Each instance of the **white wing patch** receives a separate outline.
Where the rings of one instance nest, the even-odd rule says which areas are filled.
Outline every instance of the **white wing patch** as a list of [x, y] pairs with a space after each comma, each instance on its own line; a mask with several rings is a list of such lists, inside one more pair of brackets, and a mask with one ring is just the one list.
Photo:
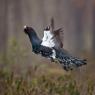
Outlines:
[[61, 27], [60, 29], [54, 30], [56, 31], [51, 31], [51, 29], [49, 30], [45, 30], [44, 33], [44, 37], [43, 37], [41, 45], [52, 48], [52, 47], [61, 48], [63, 47], [63, 41], [62, 43], [63, 39], [63, 31]]
[[44, 37], [43, 37], [41, 45], [52, 48], [53, 47], [55, 46], [55, 42], [53, 38], [54, 36], [49, 29], [47, 32], [45, 29], [44, 33]]
[[45, 31], [44, 29], [44, 37], [43, 37], [41, 45], [46, 46], [51, 48], [54, 47], [59, 48], [63, 48], [63, 28], [60, 28], [56, 30], [54, 30], [54, 20], [55, 19], [51, 18], [51, 22], [50, 27], [47, 27]]

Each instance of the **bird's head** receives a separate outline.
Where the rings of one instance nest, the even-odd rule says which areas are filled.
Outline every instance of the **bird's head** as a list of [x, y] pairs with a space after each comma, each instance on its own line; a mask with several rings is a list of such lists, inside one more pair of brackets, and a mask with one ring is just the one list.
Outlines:
[[50, 30], [50, 26], [46, 26], [48, 27], [45, 27], [44, 31], [49, 31]]
[[41, 41], [37, 35], [35, 30], [31, 27], [27, 26], [24, 26], [24, 30], [25, 34], [27, 34], [29, 37], [32, 44], [40, 44], [41, 42]]
[[31, 27], [25, 25], [24, 27], [24, 31], [26, 34], [30, 34], [30, 33], [34, 32], [34, 29]]

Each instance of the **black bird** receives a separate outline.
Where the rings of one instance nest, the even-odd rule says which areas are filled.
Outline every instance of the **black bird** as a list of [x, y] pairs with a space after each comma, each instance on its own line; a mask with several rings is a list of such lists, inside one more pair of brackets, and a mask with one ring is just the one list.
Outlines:
[[[24, 26], [24, 31], [28, 36], [32, 45], [32, 51], [36, 54], [40, 54], [44, 57], [49, 58], [56, 62], [57, 61], [61, 64], [64, 69], [68, 71], [69, 70], [71, 70], [76, 67], [79, 67], [83, 65], [87, 64], [85, 59], [80, 59], [76, 57], [74, 57], [67, 53], [69, 52], [66, 51], [62, 48], [58, 49], [60, 48], [52, 47], [52, 48], [41, 45], [42, 41], [40, 38], [39, 40], [39, 38], [35, 31], [32, 27]], [[54, 56], [53, 58], [54, 54], [56, 54], [55, 57]]]

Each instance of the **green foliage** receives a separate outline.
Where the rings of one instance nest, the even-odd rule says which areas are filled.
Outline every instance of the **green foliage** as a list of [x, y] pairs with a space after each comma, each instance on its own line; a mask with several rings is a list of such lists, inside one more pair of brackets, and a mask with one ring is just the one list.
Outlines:
[[[28, 79], [21, 76], [19, 77], [15, 77], [14, 73], [12, 72], [4, 72], [3, 70], [1, 71], [0, 72], [0, 79], [2, 79], [2, 81], [0, 81], [1, 87], [3, 83], [4, 88], [3, 86], [3, 90], [1, 89], [2, 94], [0, 95], [5, 95], [3, 94], [10, 95], [14, 95], [12, 94], [17, 95], [65, 95], [66, 91], [70, 94], [69, 95], [80, 95], [75, 93], [77, 92], [74, 92], [73, 89], [77, 89], [76, 86], [77, 85], [72, 85], [72, 83], [71, 82], [67, 82], [67, 80], [70, 81], [70, 79], [68, 80], [69, 79], [65, 80], [67, 79], [64, 80], [65, 77], [66, 76], [60, 76], [56, 78], [58, 79], [52, 79], [52, 77], [48, 75], [44, 75], [40, 76], [39, 75], [35, 77], [32, 77], [32, 75], [30, 80], [26, 80]], [[60, 77], [64, 77], [64, 78], [60, 79]], [[73, 92], [73, 94], [71, 94], [72, 90]]]
[[[21, 76], [15, 76], [15, 74], [14, 73], [10, 71], [11, 72], [7, 72], [3, 70], [0, 70], [0, 95], [81, 95], [79, 90], [78, 85], [75, 80], [72, 79], [71, 75], [64, 75], [56, 76], [56, 78], [52, 78], [52, 76], [48, 75], [39, 75], [39, 72], [37, 76], [30, 76], [29, 74], [30, 79], [28, 79], [28, 76], [26, 77], [25, 78], [26, 74], [24, 76], [20, 75]], [[94, 85], [92, 81], [89, 81], [88, 84], [87, 90], [88, 90], [86, 95], [93, 95], [93, 93]]]
[[87, 90], [89, 95], [93, 95], [94, 87], [95, 89], [95, 80], [90, 79], [89, 81], [88, 79], [88, 85]]

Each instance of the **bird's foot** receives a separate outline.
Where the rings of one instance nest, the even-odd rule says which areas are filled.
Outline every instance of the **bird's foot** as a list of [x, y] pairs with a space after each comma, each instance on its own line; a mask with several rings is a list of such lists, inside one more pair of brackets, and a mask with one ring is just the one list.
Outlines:
[[60, 62], [56, 59], [54, 59], [55, 63], [59, 63]]
[[51, 62], [59, 63], [60, 62], [56, 59], [51, 58]]
[[54, 62], [54, 59], [53, 58], [49, 59], [52, 61], [50, 62]]

